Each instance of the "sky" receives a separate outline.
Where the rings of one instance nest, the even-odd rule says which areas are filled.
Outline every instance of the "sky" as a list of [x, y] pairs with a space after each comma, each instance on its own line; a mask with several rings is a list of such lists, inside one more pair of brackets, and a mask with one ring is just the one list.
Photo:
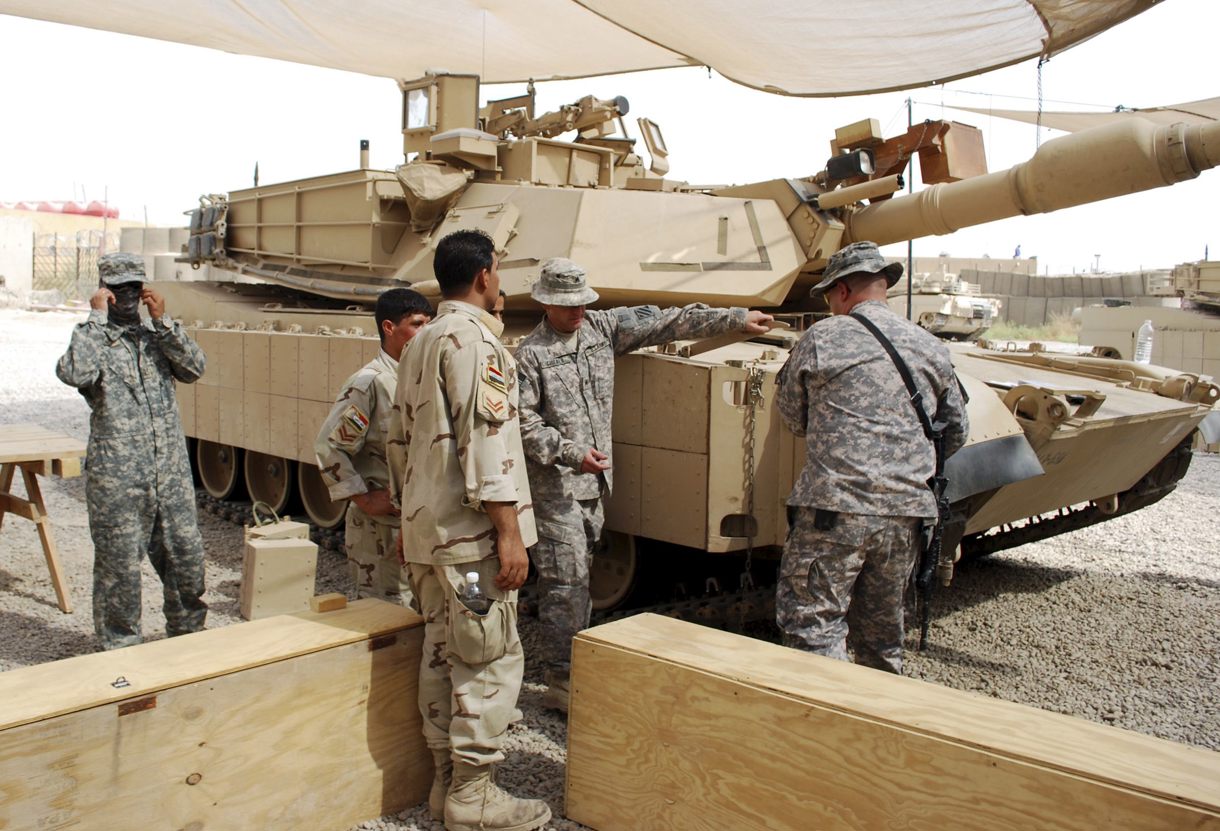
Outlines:
[[[400, 93], [392, 80], [0, 15], [0, 201], [109, 199], [124, 219], [178, 226], [200, 196], [250, 186], [256, 161], [263, 184], [357, 168], [359, 139], [370, 139], [372, 167], [391, 169], [401, 162]], [[879, 119], [886, 137], [905, 131], [909, 96], [914, 120], [945, 118], [971, 123], [984, 131], [989, 169], [995, 172], [1030, 158], [1039, 140], [1035, 127], [953, 109], [953, 105], [1035, 110], [1039, 84], [1035, 61], [947, 84], [899, 93], [830, 99], [790, 98], [747, 89], [700, 68], [683, 68], [537, 85], [540, 113], [589, 94], [604, 98], [623, 94], [630, 102], [629, 128], [640, 115], [660, 123], [670, 150], [670, 177], [698, 184], [732, 184], [813, 174], [824, 166], [833, 129], [868, 117]], [[914, 241], [915, 256], [1010, 257], [1018, 245], [1047, 274], [1161, 268], [1220, 254], [1220, 169], [1183, 184], [1041, 216], [1021, 217]], [[1178, 103], [1220, 95], [1214, 39], [1220, 28], [1220, 1], [1167, 0], [1156, 7], [1052, 59], [1041, 69], [1044, 110], [1104, 110]], [[503, 98], [524, 91], [521, 85], [483, 86], [484, 98]], [[905, 255], [905, 245], [887, 247], [889, 254]], [[1042, 142], [1060, 134], [1043, 129]]]

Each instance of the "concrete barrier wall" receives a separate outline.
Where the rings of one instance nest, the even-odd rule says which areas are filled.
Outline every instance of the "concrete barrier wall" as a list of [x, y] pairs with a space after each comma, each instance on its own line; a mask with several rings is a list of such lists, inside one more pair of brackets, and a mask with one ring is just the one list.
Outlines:
[[1174, 307], [1178, 305], [1176, 297], [1155, 296], [1150, 293], [1149, 277], [1152, 273], [1143, 272], [1117, 275], [1074, 275], [1044, 276], [1032, 274], [964, 269], [959, 274], [964, 281], [978, 284], [983, 295], [994, 297], [1002, 302], [1000, 318], [1014, 324], [1033, 327], [1046, 325], [1055, 316], [1072, 316], [1077, 310], [1093, 305], [1102, 305], [1107, 301], [1121, 301], [1140, 308]]

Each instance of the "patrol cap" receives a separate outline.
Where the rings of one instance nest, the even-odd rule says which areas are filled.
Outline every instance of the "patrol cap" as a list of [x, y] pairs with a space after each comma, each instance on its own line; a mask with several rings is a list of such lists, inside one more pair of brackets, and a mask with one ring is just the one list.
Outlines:
[[141, 283], [145, 281], [145, 269], [143, 257], [135, 254], [121, 252], [102, 255], [98, 260], [98, 268], [101, 281], [105, 286], [110, 287], [131, 283]]
[[887, 287], [893, 287], [902, 275], [903, 267], [901, 263], [887, 263], [874, 242], [864, 241], [851, 244], [841, 249], [831, 256], [824, 271], [822, 280], [809, 291], [812, 296], [820, 295], [841, 279], [857, 273], [875, 274], [883, 273], [887, 281]]
[[543, 262], [539, 280], [531, 288], [531, 297], [536, 301], [545, 305], [572, 307], [591, 304], [599, 299], [598, 293], [587, 286], [585, 269], [568, 258], [552, 258]]

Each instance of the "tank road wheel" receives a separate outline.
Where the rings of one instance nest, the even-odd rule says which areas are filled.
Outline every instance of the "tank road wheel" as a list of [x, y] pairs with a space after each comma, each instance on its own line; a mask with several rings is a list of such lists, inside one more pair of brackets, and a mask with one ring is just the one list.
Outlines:
[[294, 494], [294, 469], [296, 465], [288, 460], [279, 457], [246, 450], [244, 462], [244, 481], [251, 500], [265, 502], [276, 514], [284, 514]]
[[631, 535], [614, 531], [606, 531], [593, 557], [590, 573], [590, 593], [593, 611], [604, 611], [613, 609], [622, 604], [633, 591], [639, 572], [639, 565], [635, 538]]
[[234, 496], [240, 482], [240, 448], [198, 439], [196, 446], [196, 466], [200, 482], [208, 494], [216, 499], [224, 500]]
[[298, 490], [304, 510], [311, 522], [323, 529], [329, 530], [337, 527], [343, 523], [347, 504], [347, 499], [332, 502], [327, 488], [316, 465], [302, 461], [298, 463], [298, 474], [297, 478]]

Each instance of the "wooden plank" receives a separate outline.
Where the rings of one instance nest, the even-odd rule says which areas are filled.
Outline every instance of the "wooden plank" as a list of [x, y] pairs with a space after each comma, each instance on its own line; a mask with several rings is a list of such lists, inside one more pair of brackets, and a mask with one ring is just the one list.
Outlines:
[[347, 599], [344, 594], [335, 592], [312, 596], [308, 602], [312, 612], [326, 612], [338, 610], [346, 607], [347, 603]]
[[0, 464], [0, 494], [4, 495], [0, 502], [0, 526], [2, 526], [5, 515], [8, 510], [8, 503], [9, 493], [15, 472], [16, 472], [16, 466], [11, 464]]
[[84, 442], [68, 436], [59, 434], [43, 437], [35, 436], [13, 439], [0, 436], [0, 463], [30, 461], [60, 458], [78, 458], [86, 454], [86, 446]]
[[63, 434], [38, 424], [26, 423], [13, 423], [0, 425], [0, 438], [12, 437], [51, 436], [62, 436]]
[[672, 829], [946, 828], [963, 829], [1219, 829], [1220, 821], [1220, 754], [900, 677], [654, 615], [643, 615], [586, 630], [575, 640], [568, 750], [567, 817], [602, 831], [648, 827]]
[[0, 493], [0, 513], [10, 513], [35, 522], [41, 520], [41, 516], [33, 504], [27, 500], [8, 493]]
[[[422, 629], [416, 622], [370, 639], [366, 631], [331, 640], [329, 646], [302, 654], [264, 652], [262, 663], [201, 681], [177, 677], [171, 687], [153, 692], [128, 687], [125, 698], [0, 731], [0, 828], [340, 829], [415, 805], [424, 799], [431, 781], [431, 753], [424, 747], [416, 698]], [[259, 622], [210, 631], [212, 650], [249, 654], [248, 634]], [[386, 617], [366, 606], [346, 622], [358, 630], [378, 630]], [[88, 666], [57, 667], [61, 683], [87, 683], [94, 680]], [[118, 650], [146, 661], [158, 642]], [[320, 624], [298, 618], [280, 631], [318, 628]], [[349, 609], [326, 614], [327, 621], [337, 620]], [[177, 646], [195, 636], [173, 639]]]
[[58, 554], [41, 490], [35, 474], [23, 468], [23, 476], [30, 502], [37, 516], [35, 520], [41, 544], [57, 598], [57, 605], [63, 613], [72, 613], [72, 607], [65, 579], [59, 561]]
[[52, 474], [64, 478], [73, 478], [81, 475], [82, 469], [81, 457], [75, 457], [73, 458], [66, 458], [56, 459], [52, 461]]
[[[237, 641], [225, 634], [231, 627], [205, 631], [109, 652], [96, 653], [0, 673], [0, 730], [77, 710], [149, 694], [172, 687], [216, 677], [272, 661], [285, 659], [419, 625], [422, 620], [410, 610], [373, 599], [352, 602], [346, 609], [319, 615], [310, 612], [274, 617], [240, 625], [242, 637]], [[112, 686], [121, 677], [127, 685]]]
[[0, 424], [0, 437], [23, 437], [48, 433], [48, 428], [37, 425], [26, 423]]

